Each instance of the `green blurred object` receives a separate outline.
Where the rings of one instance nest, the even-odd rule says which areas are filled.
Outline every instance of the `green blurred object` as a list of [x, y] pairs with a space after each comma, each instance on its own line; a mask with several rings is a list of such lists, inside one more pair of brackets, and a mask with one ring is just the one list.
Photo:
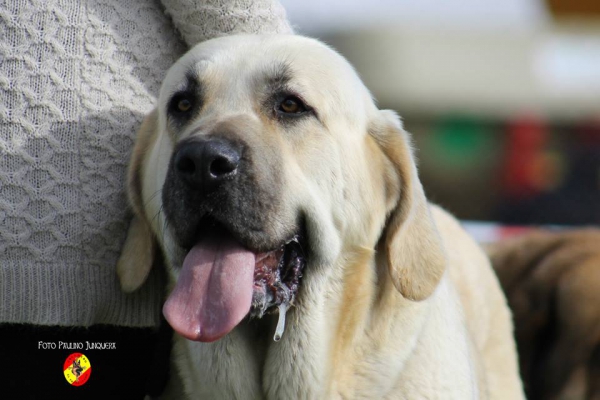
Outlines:
[[466, 169], [475, 168], [480, 165], [490, 163], [498, 153], [497, 139], [491, 127], [477, 119], [460, 116], [453, 116], [442, 119], [434, 125], [428, 148], [427, 161], [434, 163], [438, 166], [462, 171]]

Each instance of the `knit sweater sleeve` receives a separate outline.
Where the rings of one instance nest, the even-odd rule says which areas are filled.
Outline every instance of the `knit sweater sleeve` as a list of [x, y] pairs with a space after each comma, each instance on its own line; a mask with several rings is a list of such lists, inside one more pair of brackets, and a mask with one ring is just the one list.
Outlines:
[[292, 33], [292, 29], [286, 17], [285, 8], [276, 0], [240, 0], [236, 1], [224, 0], [161, 0], [167, 12], [170, 15], [175, 26], [183, 38], [190, 47], [202, 41], [221, 36], [240, 33]]
[[76, 325], [108, 324], [130, 326], [154, 326], [160, 314], [162, 280], [155, 269], [143, 287], [133, 294], [123, 294], [118, 284], [115, 268], [127, 231], [128, 217], [125, 192], [126, 169], [135, 134], [144, 116], [152, 109], [165, 72], [186, 51], [176, 28], [189, 46], [212, 37], [239, 32], [292, 32], [278, 0], [162, 0], [105, 0], [67, 1], [40, 1], [0, 1], [0, 322], [71, 326]]
[[65, 1], [45, 0], [41, 1], [0, 1], [0, 322], [66, 326], [75, 325], [109, 324], [131, 326], [154, 326], [158, 321], [162, 283], [155, 269], [144, 287], [134, 294], [123, 294], [119, 287], [115, 267], [127, 228], [125, 185], [126, 169], [135, 133], [144, 115], [150, 111], [166, 70], [185, 50], [158, 0], [103, 0]]

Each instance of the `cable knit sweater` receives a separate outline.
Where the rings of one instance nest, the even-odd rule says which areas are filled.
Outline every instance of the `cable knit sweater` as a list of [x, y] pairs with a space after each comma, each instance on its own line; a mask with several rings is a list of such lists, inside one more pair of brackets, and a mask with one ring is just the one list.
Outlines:
[[121, 293], [115, 273], [115, 265], [124, 240], [130, 214], [127, 210], [125, 184], [126, 169], [136, 130], [145, 114], [151, 110], [166, 70], [189, 46], [209, 38], [236, 32], [270, 33], [291, 32], [283, 9], [277, 0], [162, 0], [86, 0], [70, 1], [48, 0], [0, 0], [0, 321], [54, 325], [86, 325], [101, 323], [131, 326], [154, 326], [158, 321], [161, 291], [157, 273], [151, 277], [143, 288], [131, 295]]

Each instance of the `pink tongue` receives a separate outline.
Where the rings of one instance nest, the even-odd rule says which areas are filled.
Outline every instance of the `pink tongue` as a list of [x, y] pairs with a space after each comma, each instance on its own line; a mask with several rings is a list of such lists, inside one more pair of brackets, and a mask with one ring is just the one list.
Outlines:
[[194, 246], [186, 257], [176, 285], [163, 307], [163, 314], [176, 332], [191, 340], [206, 342], [215, 341], [230, 332], [249, 312], [252, 298], [255, 262], [255, 254], [245, 249], [231, 238], [219, 237], [204, 240]]

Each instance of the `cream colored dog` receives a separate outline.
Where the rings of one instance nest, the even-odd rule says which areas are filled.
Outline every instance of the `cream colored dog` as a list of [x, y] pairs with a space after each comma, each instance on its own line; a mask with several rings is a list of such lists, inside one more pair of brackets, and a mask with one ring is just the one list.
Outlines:
[[352, 67], [338, 54], [317, 41], [300, 36], [233, 36], [211, 40], [194, 47], [168, 71], [155, 111], [147, 117], [138, 135], [130, 169], [129, 194], [135, 214], [118, 268], [123, 290], [133, 291], [145, 281], [158, 245], [167, 263], [172, 289], [163, 311], [177, 334], [173, 353], [187, 393], [194, 399], [514, 399], [523, 399], [509, 310], [487, 258], [447, 212], [427, 204], [412, 155], [409, 138], [393, 111], [379, 111]]

